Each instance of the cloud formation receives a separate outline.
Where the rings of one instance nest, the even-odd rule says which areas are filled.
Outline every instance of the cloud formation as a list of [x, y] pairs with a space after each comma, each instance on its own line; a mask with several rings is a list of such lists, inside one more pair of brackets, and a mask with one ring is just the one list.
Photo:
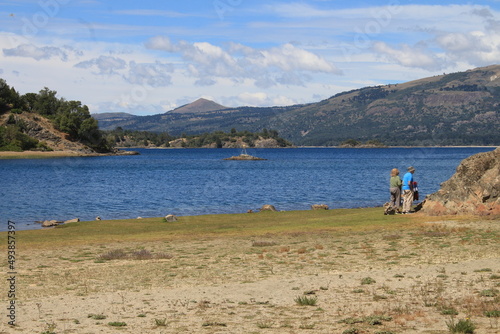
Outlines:
[[52, 47], [46, 46], [42, 47], [38, 47], [32, 44], [22, 44], [14, 48], [7, 49], [3, 49], [3, 55], [10, 57], [19, 57], [32, 58], [38, 61], [53, 58], [57, 58], [63, 61], [67, 61], [68, 57], [68, 51], [58, 47]]
[[406, 44], [403, 44], [398, 47], [392, 47], [383, 42], [375, 42], [373, 45], [373, 50], [379, 54], [384, 56], [391, 62], [397, 63], [405, 67], [426, 69], [427, 70], [438, 70], [442, 68], [443, 64], [443, 61], [422, 46], [410, 46]]
[[107, 56], [102, 56], [89, 60], [83, 61], [77, 64], [73, 67], [85, 69], [91, 69], [98, 70], [94, 73], [102, 75], [109, 75], [118, 74], [118, 71], [126, 68], [126, 61], [122, 59], [117, 57]]
[[170, 74], [174, 72], [174, 67], [172, 64], [164, 63], [157, 61], [154, 63], [137, 63], [134, 61], [129, 62], [129, 73], [124, 77], [128, 82], [132, 84], [142, 85], [146, 85], [154, 87], [161, 87], [168, 86], [172, 84], [172, 78]]
[[237, 43], [229, 43], [225, 47], [217, 46], [207, 42], [190, 43], [185, 41], [174, 43], [167, 36], [157, 36], [148, 40], [145, 44], [146, 48], [177, 54], [187, 63], [186, 69], [188, 74], [197, 78], [196, 85], [211, 85], [216, 83], [217, 78], [230, 78], [235, 82], [247, 79], [252, 79], [257, 87], [271, 87], [279, 84], [286, 85], [302, 85], [310, 79], [309, 73], [321, 73], [337, 75], [343, 74], [333, 63], [311, 52], [295, 46], [289, 43], [266, 49], [256, 49]]

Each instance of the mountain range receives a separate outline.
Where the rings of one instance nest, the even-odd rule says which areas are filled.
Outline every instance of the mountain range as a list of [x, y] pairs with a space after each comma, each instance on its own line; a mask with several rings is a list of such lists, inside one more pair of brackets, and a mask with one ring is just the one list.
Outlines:
[[367, 87], [340, 93], [320, 102], [282, 107], [245, 107], [229, 108], [205, 99], [200, 99], [166, 113], [147, 116], [136, 116], [124, 113], [92, 114], [98, 121], [101, 129], [106, 130], [118, 128], [159, 132], [167, 132], [172, 135], [207, 133], [219, 130], [228, 131], [233, 128], [242, 131], [246, 130], [256, 132], [265, 128], [277, 130], [281, 136], [297, 145], [321, 146], [336, 145], [351, 138], [360, 141], [377, 140], [388, 145], [500, 145], [499, 117], [500, 103], [500, 65], [493, 65], [466, 71], [440, 75], [403, 83]]

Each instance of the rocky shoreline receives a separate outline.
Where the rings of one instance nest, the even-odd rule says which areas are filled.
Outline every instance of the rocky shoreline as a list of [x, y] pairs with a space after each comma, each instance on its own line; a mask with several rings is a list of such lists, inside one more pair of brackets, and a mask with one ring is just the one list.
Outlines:
[[0, 159], [27, 159], [48, 158], [71, 157], [88, 157], [111, 156], [118, 156], [139, 155], [140, 153], [136, 151], [130, 151], [118, 150], [114, 152], [105, 153], [101, 153], [93, 152], [91, 153], [78, 151], [66, 150], [59, 151], [24, 151], [20, 152], [10, 151], [0, 151]]

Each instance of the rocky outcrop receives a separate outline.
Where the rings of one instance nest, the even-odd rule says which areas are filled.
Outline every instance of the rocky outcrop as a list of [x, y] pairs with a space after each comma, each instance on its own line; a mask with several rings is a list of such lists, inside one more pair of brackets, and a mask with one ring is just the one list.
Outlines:
[[441, 189], [435, 193], [428, 196], [423, 203], [421, 212], [430, 215], [451, 215], [462, 214], [485, 215], [500, 215], [500, 147], [495, 150], [490, 152], [480, 153], [463, 160], [457, 168], [456, 173], [448, 180], [441, 185]]
[[78, 142], [72, 141], [67, 138], [68, 135], [56, 129], [52, 123], [47, 119], [37, 114], [25, 112], [21, 114], [14, 114], [14, 119], [18, 122], [22, 123], [23, 133], [44, 143], [50, 148], [55, 151], [72, 151], [84, 154], [91, 154], [96, 152], [84, 144]]

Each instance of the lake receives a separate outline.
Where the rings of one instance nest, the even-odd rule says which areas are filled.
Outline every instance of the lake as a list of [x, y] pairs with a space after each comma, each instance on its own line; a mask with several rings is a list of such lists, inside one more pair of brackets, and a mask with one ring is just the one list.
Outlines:
[[248, 154], [268, 159], [264, 161], [226, 161], [222, 159], [242, 153], [237, 149], [137, 149], [142, 155], [126, 156], [38, 159], [0, 160], [1, 191], [0, 196], [0, 230], [5, 231], [8, 220], [15, 221], [18, 230], [41, 228], [33, 221], [54, 219], [61, 220], [76, 218], [83, 220], [94, 220], [98, 215], [104, 219], [113, 219], [164, 216], [168, 214], [191, 215], [230, 213], [243, 213], [250, 209], [255, 210], [266, 204], [272, 204], [279, 210], [308, 210], [311, 204], [327, 204], [331, 208], [347, 208], [380, 206], [389, 199], [389, 173], [392, 168], [399, 168], [402, 176], [410, 164], [416, 168], [415, 179], [419, 184], [420, 198], [438, 190], [441, 183], [451, 177], [461, 160], [479, 152], [490, 151], [494, 148], [462, 148], [400, 148], [366, 149], [313, 148], [263, 149], [248, 149]]

